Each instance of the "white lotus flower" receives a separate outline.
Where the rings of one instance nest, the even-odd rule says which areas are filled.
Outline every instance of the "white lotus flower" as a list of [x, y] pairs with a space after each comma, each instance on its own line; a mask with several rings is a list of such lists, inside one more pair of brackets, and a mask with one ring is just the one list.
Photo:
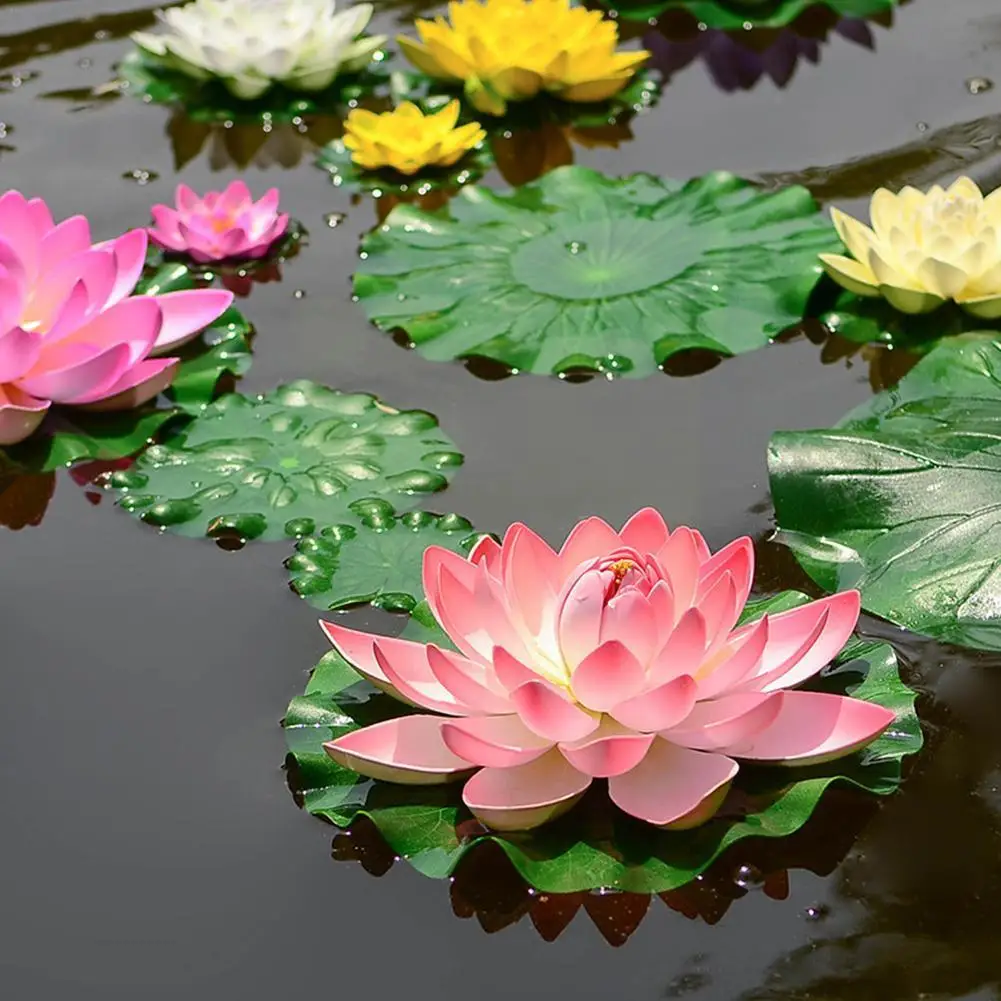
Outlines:
[[156, 13], [165, 31], [158, 33], [136, 32], [131, 37], [148, 56], [168, 67], [200, 80], [219, 78], [236, 98], [248, 100], [258, 98], [275, 82], [300, 91], [318, 91], [329, 87], [338, 74], [361, 69], [385, 41], [385, 36], [359, 37], [371, 19], [373, 8], [369, 3], [359, 4], [336, 14], [334, 0], [194, 0], [194, 2]]

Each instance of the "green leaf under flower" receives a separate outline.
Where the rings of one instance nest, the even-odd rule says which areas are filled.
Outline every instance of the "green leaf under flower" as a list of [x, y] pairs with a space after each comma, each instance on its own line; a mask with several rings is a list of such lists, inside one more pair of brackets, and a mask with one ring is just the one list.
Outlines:
[[635, 377], [649, 375], [676, 353], [697, 348], [728, 356], [762, 347], [800, 318], [820, 272], [817, 253], [841, 245], [807, 190], [798, 186], [766, 194], [728, 173], [712, 173], [685, 183], [641, 174], [613, 180], [585, 167], [563, 167], [515, 191], [499, 193], [477, 186], [467, 187], [442, 211], [429, 213], [408, 205], [396, 207], [383, 225], [365, 238], [354, 289], [370, 319], [383, 330], [403, 329], [420, 353], [432, 360], [483, 357], [516, 371], [563, 375], [580, 370]]
[[670, 14], [687, 13], [695, 21], [713, 29], [746, 30], [747, 25], [754, 28], [781, 28], [791, 23], [808, 10], [824, 5], [840, 18], [863, 18], [870, 17], [893, 8], [901, 0], [619, 0], [602, 0], [603, 4], [625, 21], [659, 18]]
[[810, 576], [827, 591], [858, 587], [866, 610], [935, 639], [981, 649], [1001, 650], [1001, 445], [1001, 345], [996, 334], [968, 334], [938, 343], [896, 387], [879, 394], [829, 429], [778, 432], [768, 448], [771, 488], [781, 537]]
[[300, 379], [253, 399], [232, 392], [209, 405], [174, 438], [143, 453], [131, 470], [112, 475], [111, 486], [121, 492], [120, 505], [149, 524], [183, 534], [242, 539], [274, 539], [305, 536], [347, 515], [352, 502], [383, 496], [404, 507], [417, 504], [421, 496], [443, 489], [463, 458], [430, 413], [416, 410], [398, 411], [363, 393], [344, 393]]
[[[901, 683], [893, 649], [888, 644], [853, 641], [811, 687], [871, 701], [895, 711], [897, 721], [864, 751], [829, 764], [800, 769], [745, 766], [718, 817], [695, 830], [666, 832], [638, 822], [611, 807], [597, 788], [564, 817], [535, 831], [510, 835], [490, 834], [478, 825], [461, 803], [459, 786], [409, 787], [369, 781], [331, 761], [321, 745], [354, 729], [407, 711], [406, 707], [371, 687], [335, 652], [327, 653], [315, 669], [304, 695], [291, 702], [284, 723], [290, 756], [290, 782], [307, 811], [345, 827], [361, 814], [371, 819], [392, 849], [422, 873], [433, 878], [448, 878], [464, 855], [482, 840], [495, 840], [521, 874], [535, 889], [556, 893], [608, 887], [639, 893], [663, 892], [690, 883], [733, 843], [749, 837], [783, 838], [802, 827], [831, 783], [844, 783], [881, 796], [895, 791], [901, 780], [903, 758], [920, 750], [923, 736], [914, 709], [915, 694]], [[745, 621], [807, 601], [805, 596], [790, 592], [750, 605]], [[413, 632], [431, 629], [433, 620], [426, 619]]]
[[457, 514], [436, 515], [422, 510], [398, 514], [387, 501], [370, 499], [350, 504], [350, 519], [339, 524], [324, 526], [318, 533], [302, 538], [297, 544], [295, 554], [286, 561], [293, 590], [318, 608], [333, 610], [366, 602], [390, 612], [412, 612], [422, 599], [422, 555], [429, 545], [440, 546], [466, 555], [481, 536], [467, 519]]

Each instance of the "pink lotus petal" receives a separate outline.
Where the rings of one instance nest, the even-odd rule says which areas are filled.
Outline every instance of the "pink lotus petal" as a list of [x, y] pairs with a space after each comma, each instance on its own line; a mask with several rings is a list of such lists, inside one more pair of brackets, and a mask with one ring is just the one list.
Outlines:
[[165, 249], [176, 251], [182, 251], [185, 245], [178, 228], [179, 218], [177, 212], [165, 205], [158, 204], [151, 207], [151, 215], [156, 225], [147, 228], [148, 235], [154, 242]]
[[483, 768], [467, 782], [463, 791], [463, 800], [474, 815], [486, 826], [500, 831], [532, 829], [566, 812], [575, 804], [591, 783], [590, 777], [580, 774], [555, 750], [529, 763], [513, 768]]
[[133, 291], [141, 275], [144, 266], [148, 241], [147, 233], [143, 228], [128, 232], [108, 244], [113, 254], [116, 263], [117, 277], [108, 299], [108, 306], [118, 302]]
[[[0, 384], [9, 382], [22, 376], [36, 364], [41, 352], [41, 337], [37, 334], [24, 330], [19, 327], [13, 327], [0, 336]], [[3, 291], [3, 283], [0, 281], [0, 296]]]
[[105, 391], [105, 395], [98, 401], [83, 405], [83, 409], [91, 411], [118, 411], [136, 408], [154, 398], [169, 387], [176, 375], [181, 360], [172, 358], [141, 361], [129, 370], [112, 386]]
[[628, 773], [611, 778], [609, 782], [609, 793], [613, 801], [624, 811], [641, 820], [660, 826], [690, 827], [705, 822], [716, 812], [738, 770], [737, 763], [723, 755], [702, 753], [673, 745], [662, 739], [657, 739], [641, 763]]
[[646, 597], [652, 609], [657, 627], [658, 641], [658, 647], [662, 648], [673, 630], [675, 621], [673, 592], [669, 583], [666, 579], [659, 579]]
[[489, 572], [495, 576], [499, 575], [501, 548], [498, 542], [491, 535], [482, 535], [469, 553], [468, 562], [475, 564], [485, 562]]
[[254, 207], [255, 211], [258, 215], [265, 216], [273, 215], [277, 210], [280, 198], [280, 193], [278, 187], [272, 187], [255, 203]]
[[195, 211], [198, 207], [201, 200], [198, 196], [190, 187], [182, 183], [177, 186], [175, 194], [175, 201], [179, 209], [183, 213], [189, 213]]
[[472, 766], [449, 750], [441, 736], [442, 719], [433, 716], [413, 715], [392, 719], [354, 731], [323, 745], [328, 755], [343, 767], [375, 780], [416, 785], [429, 785], [461, 779], [470, 773]]
[[581, 704], [594, 711], [606, 712], [619, 703], [636, 695], [643, 689], [646, 677], [643, 665], [624, 644], [615, 639], [601, 645], [580, 663], [573, 673], [572, 684], [574, 695]]
[[444, 742], [453, 753], [474, 765], [498, 768], [509, 768], [524, 764], [539, 757], [553, 747], [553, 742], [537, 735], [527, 728], [517, 715], [501, 715], [485, 717], [462, 719], [443, 723], [441, 731]]
[[602, 619], [606, 596], [606, 584], [599, 572], [586, 572], [577, 578], [567, 593], [557, 614], [557, 629], [561, 655], [567, 666], [573, 669], [599, 645]]
[[239, 178], [230, 183], [224, 191], [217, 205], [218, 210], [231, 214], [236, 214], [244, 205], [252, 202], [252, 196], [246, 184]]
[[512, 693], [518, 688], [530, 681], [535, 681], [539, 679], [538, 673], [534, 671], [501, 647], [495, 647], [492, 656], [492, 665], [498, 680], [502, 686], [508, 693]]
[[25, 302], [23, 282], [22, 278], [0, 267], [0, 332], [7, 331], [18, 326], [23, 315]]
[[119, 344], [107, 350], [92, 349], [88, 357], [81, 354], [64, 355], [65, 366], [41, 371], [36, 367], [35, 373], [19, 380], [19, 387], [32, 396], [60, 403], [90, 402], [118, 380], [129, 366], [129, 347], [125, 344]]
[[510, 713], [514, 711], [510, 698], [492, 673], [488, 672], [479, 664], [450, 651], [443, 650], [434, 645], [427, 645], [427, 658], [430, 669], [436, 679], [452, 695], [456, 702], [463, 704], [483, 713], [498, 714]]
[[161, 329], [153, 347], [152, 354], [157, 355], [173, 350], [198, 337], [202, 330], [221, 316], [231, 305], [234, 297], [231, 291], [211, 289], [197, 289], [171, 292], [153, 298], [159, 306], [163, 319]]
[[720, 750], [730, 753], [729, 749], [738, 742], [745, 742], [763, 731], [774, 722], [780, 713], [785, 693], [779, 692], [771, 694], [741, 693], [726, 695], [712, 701], [697, 703], [687, 717], [678, 726], [662, 731], [662, 736], [674, 743], [694, 749], [711, 751]]
[[42, 239], [55, 226], [52, 215], [43, 199], [39, 198], [28, 199], [27, 204], [32, 221], [36, 231]]
[[0, 197], [0, 232], [22, 262], [28, 276], [33, 280], [38, 273], [40, 248], [42, 233], [36, 225], [35, 216], [23, 195], [15, 190], [9, 190]]
[[39, 259], [39, 269], [43, 276], [64, 259], [89, 250], [91, 246], [90, 225], [84, 216], [78, 215], [66, 219], [46, 232], [40, 242]]
[[[374, 654], [376, 661], [394, 689], [406, 700], [419, 707], [447, 715], [463, 716], [484, 714], [479, 710], [460, 701], [434, 677], [427, 660], [427, 648], [422, 647], [420, 656], [413, 655], [409, 648], [402, 657], [400, 648], [385, 643], [381, 637], [374, 644]], [[425, 668], [430, 678], [424, 675]]]
[[661, 514], [656, 509], [648, 507], [639, 511], [628, 519], [619, 534], [624, 545], [643, 553], [657, 553], [666, 543], [670, 535], [669, 530]]
[[605, 555], [623, 545], [621, 538], [606, 522], [599, 518], [591, 517], [577, 524], [571, 532], [559, 553], [561, 572], [567, 575], [584, 561], [592, 560]]
[[608, 717], [604, 717], [598, 728], [591, 734], [577, 741], [559, 743], [559, 749], [567, 759], [578, 771], [593, 777], [609, 777], [622, 774], [635, 768], [645, 755], [655, 739], [654, 735], [634, 732]]
[[501, 575], [513, 616], [522, 623], [530, 635], [539, 636], [545, 623], [551, 626], [555, 619], [555, 608], [559, 585], [559, 561], [555, 552], [537, 535], [521, 523], [511, 526], [506, 534], [502, 548]]
[[641, 693], [614, 706], [610, 714], [623, 726], [639, 732], [652, 733], [681, 725], [694, 708], [698, 686], [694, 679], [688, 675], [682, 675], [658, 687]]
[[644, 668], [649, 664], [660, 647], [658, 623], [651, 605], [645, 596], [635, 589], [621, 592], [607, 602], [601, 619], [600, 640], [602, 645], [612, 641], [625, 645]]
[[779, 713], [769, 726], [754, 735], [734, 740], [726, 752], [741, 758], [769, 761], [800, 766], [830, 761], [858, 750], [868, 744], [894, 721], [896, 715], [890, 710], [870, 702], [824, 693], [795, 691], [778, 693], [782, 701]]
[[594, 732], [600, 723], [598, 717], [588, 713], [571, 701], [565, 693], [544, 681], [530, 679], [512, 692], [512, 700], [521, 718], [530, 729], [548, 740], [572, 742], [581, 739]]
[[747, 600], [753, 579], [755, 561], [753, 542], [749, 537], [742, 537], [728, 544], [700, 566], [697, 600], [701, 600], [725, 573], [729, 573], [733, 578], [737, 587], [740, 608], [742, 609]]
[[671, 536], [667, 543], [655, 554], [670, 582], [675, 599], [675, 614], [679, 616], [692, 606], [695, 597], [701, 563], [700, 550], [700, 543], [704, 546], [700, 536], [691, 529], [679, 527]]
[[[92, 305], [92, 297], [85, 281], [81, 278], [72, 287], [61, 303], [56, 307], [43, 339], [43, 349], [50, 349], [61, 342], [68, 343], [76, 339], [86, 343], [90, 340], [85, 333], [81, 339], [79, 335], [89, 315], [97, 315]], [[40, 328], [45, 329], [46, 325], [43, 321]]]
[[340, 626], [324, 620], [319, 620], [320, 627], [336, 651], [360, 674], [371, 683], [384, 690], [391, 685], [376, 661], [374, 653], [374, 635]]
[[43, 420], [50, 405], [48, 401], [35, 399], [13, 386], [0, 386], [0, 445], [5, 446], [15, 444], [30, 436]]
[[650, 684], [659, 685], [683, 674], [696, 675], [704, 655], [706, 644], [706, 631], [705, 622], [699, 610], [695, 608], [689, 608], [681, 617], [677, 625], [661, 650], [655, 657], [649, 669]]
[[699, 669], [696, 677], [699, 687], [699, 699], [710, 699], [723, 692], [733, 689], [755, 674], [768, 641], [769, 620], [767, 615], [758, 621], [734, 634], [726, 645], [713, 659], [705, 661]]
[[732, 575], [728, 571], [723, 574], [699, 602], [698, 607], [706, 623], [707, 643], [705, 657], [710, 657], [725, 644], [743, 609], [743, 602], [738, 602], [738, 591]]
[[769, 624], [769, 641], [763, 654], [759, 671], [746, 682], [747, 687], [760, 691], [772, 691], [796, 686], [813, 676], [834, 659], [844, 646], [855, 627], [860, 611], [860, 594], [856, 591], [845, 591], [770, 617]]

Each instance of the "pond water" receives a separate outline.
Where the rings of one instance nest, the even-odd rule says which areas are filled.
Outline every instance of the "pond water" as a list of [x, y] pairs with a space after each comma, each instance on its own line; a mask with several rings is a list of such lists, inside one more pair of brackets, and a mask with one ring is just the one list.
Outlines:
[[[287, 590], [280, 542], [226, 551], [209, 542], [158, 535], [65, 474], [3, 481], [3, 666], [0, 676], [0, 972], [3, 997], [115, 1001], [296, 995], [357, 997], [650, 999], [688, 996], [709, 1001], [985, 999], [1001, 997], [1001, 728], [1001, 659], [941, 647], [870, 619], [862, 631], [891, 640], [904, 660], [905, 679], [919, 689], [927, 743], [899, 794], [874, 804], [836, 795], [793, 843], [726, 856], [696, 885], [662, 900], [622, 893], [554, 900], [530, 894], [493, 856], [476, 857], [451, 883], [422, 878], [361, 827], [348, 842], [294, 806], [283, 775], [282, 712], [326, 647], [313, 610]], [[758, 539], [762, 587], [808, 586], [792, 560], [766, 539], [772, 524], [764, 457], [772, 430], [828, 426], [885, 381], [898, 360], [803, 336], [693, 374], [571, 384], [534, 376], [483, 380], [460, 365], [429, 363], [371, 327], [349, 295], [359, 236], [376, 222], [372, 203], [336, 190], [313, 164], [309, 139], [289, 128], [212, 133], [135, 100], [87, 97], [128, 49], [128, 33], [152, 22], [152, 8], [95, 0], [6, 1], [0, 8], [0, 160], [4, 185], [44, 196], [57, 216], [85, 212], [102, 238], [145, 223], [151, 202], [169, 201], [179, 173], [198, 190], [244, 175], [255, 190], [279, 184], [285, 208], [309, 230], [309, 244], [276, 282], [257, 286], [240, 307], [257, 328], [254, 363], [241, 388], [254, 393], [299, 376], [435, 412], [466, 455], [466, 467], [432, 508], [459, 511], [486, 529], [523, 519], [555, 542], [581, 517], [595, 512], [617, 523], [643, 504], [657, 505], [671, 522], [698, 525], [714, 548], [744, 532]], [[799, 48], [803, 56], [786, 84], [734, 77], [692, 42], [665, 50], [674, 69], [657, 108], [632, 120], [632, 136], [614, 148], [572, 147], [575, 161], [617, 175], [640, 169], [681, 178], [720, 168], [806, 183], [823, 202], [859, 212], [876, 185], [929, 184], [966, 171], [987, 189], [1001, 183], [1001, 14], [994, 0], [913, 0], [867, 31], [856, 25]], [[376, 5], [385, 28], [409, 21], [419, 5]], [[384, 624], [372, 613], [353, 616], [360, 627]], [[968, 81], [997, 76], [994, 89]]]

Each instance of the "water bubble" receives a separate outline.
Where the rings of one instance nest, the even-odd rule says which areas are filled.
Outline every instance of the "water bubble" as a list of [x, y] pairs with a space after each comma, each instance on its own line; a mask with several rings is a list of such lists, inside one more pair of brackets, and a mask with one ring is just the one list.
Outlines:
[[746, 890], [753, 889], [763, 884], [763, 878], [761, 873], [755, 866], [744, 864], [737, 869], [734, 879], [734, 883], [739, 887]]
[[992, 89], [994, 85], [993, 81], [985, 77], [971, 77], [965, 81], [965, 86], [967, 90], [971, 95], [975, 95], [983, 93]]
[[658, 18], [653, 16], [648, 18], [647, 22], [648, 26], [652, 27], [656, 27], [658, 23]]
[[77, 67], [85, 69], [92, 67], [93, 63], [93, 60], [87, 57], [79, 58], [76, 63]]
[[160, 176], [156, 172], [143, 168], [137, 168], [125, 172], [121, 175], [123, 179], [129, 180], [134, 182], [141, 186], [145, 186], [152, 181], [156, 180]]
[[929, 127], [928, 123], [922, 121], [918, 122], [916, 126], [918, 131], [922, 133], [928, 131]]
[[405, 301], [408, 297], [406, 294], [401, 292], [402, 293], [398, 293], [396, 297], [397, 301], [401, 302]]
[[110, 31], [104, 29], [100, 29], [94, 32], [94, 39], [98, 41], [103, 41], [109, 39], [111, 35]]
[[830, 914], [830, 908], [824, 904], [815, 904], [806, 908], [804, 913], [807, 920], [813, 922], [821, 921]]
[[565, 244], [565, 248], [573, 255], [577, 255], [586, 250], [587, 248], [587, 244], [581, 241], [571, 240]]
[[332, 229], [337, 227], [342, 222], [346, 219], [346, 214], [342, 212], [331, 212], [324, 215], [323, 219], [327, 226]]
[[294, 299], [299, 300], [303, 299], [306, 295], [306, 291], [300, 288], [296, 288], [292, 294]]
[[368, 259], [368, 252], [364, 251], [361, 251], [358, 255], [360, 259], [364, 260]]

